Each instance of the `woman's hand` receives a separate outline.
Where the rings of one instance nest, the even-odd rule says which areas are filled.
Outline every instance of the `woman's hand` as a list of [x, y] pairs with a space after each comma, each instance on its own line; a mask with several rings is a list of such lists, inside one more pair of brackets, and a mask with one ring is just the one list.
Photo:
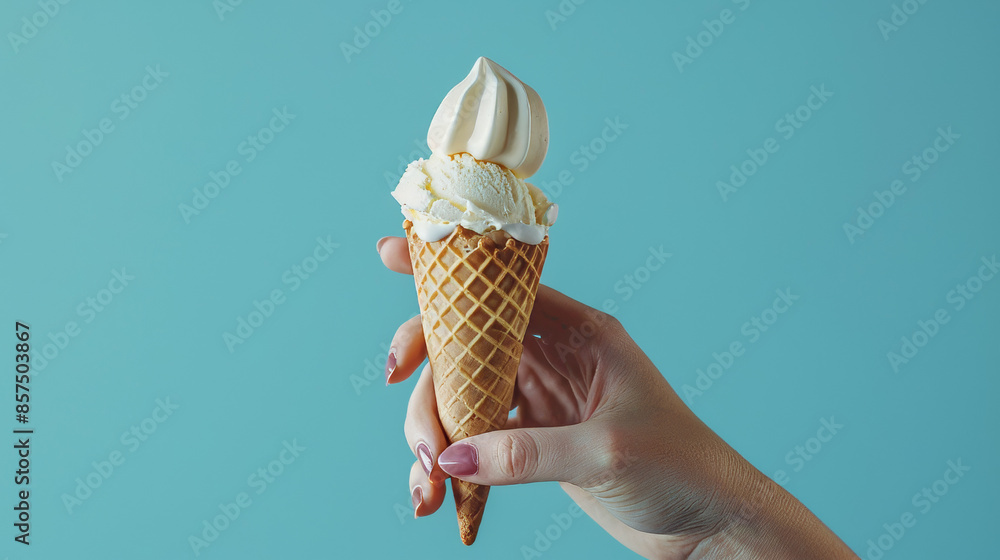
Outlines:
[[[738, 455], [687, 408], [651, 362], [613, 317], [580, 303], [546, 286], [540, 285], [525, 339], [513, 400], [515, 414], [504, 429], [472, 437], [450, 446], [439, 423], [430, 366], [424, 366], [411, 396], [404, 427], [406, 438], [417, 459], [409, 474], [416, 516], [430, 515], [443, 504], [447, 476], [490, 486], [557, 480], [574, 501], [616, 539], [638, 553], [651, 558], [756, 558], [755, 549], [768, 557], [855, 558], [846, 547], [807, 510]], [[407, 379], [427, 357], [419, 315], [401, 325], [394, 336], [387, 365], [387, 384]], [[377, 247], [386, 267], [401, 273], [412, 273], [405, 238], [382, 238]]]

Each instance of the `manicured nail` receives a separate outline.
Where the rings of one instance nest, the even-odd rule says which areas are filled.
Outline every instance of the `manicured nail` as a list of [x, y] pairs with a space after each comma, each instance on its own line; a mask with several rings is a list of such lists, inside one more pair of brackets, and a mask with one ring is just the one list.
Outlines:
[[417, 443], [416, 449], [419, 460], [426, 474], [429, 476], [433, 467], [433, 462], [429, 448], [424, 442]]
[[453, 476], [460, 477], [475, 475], [478, 471], [478, 452], [475, 446], [467, 443], [459, 443], [450, 447], [440, 454], [438, 459], [438, 463], [444, 471]]
[[419, 517], [418, 512], [419, 508], [422, 503], [423, 499], [423, 495], [422, 488], [418, 485], [413, 488], [411, 496], [413, 506], [414, 510], [414, 516], [415, 518]]
[[376, 247], [378, 252], [380, 253], [380, 250], [383, 245], [389, 238], [390, 237], [383, 237], [377, 241], [377, 245]]
[[390, 352], [388, 356], [385, 370], [386, 382], [387, 387], [390, 382], [390, 377], [396, 367], [397, 364], [394, 347]]
[[438, 468], [440, 469], [433, 470], [429, 476], [430, 483], [437, 485], [442, 483], [448, 479], [448, 475], [444, 473], [442, 469]]

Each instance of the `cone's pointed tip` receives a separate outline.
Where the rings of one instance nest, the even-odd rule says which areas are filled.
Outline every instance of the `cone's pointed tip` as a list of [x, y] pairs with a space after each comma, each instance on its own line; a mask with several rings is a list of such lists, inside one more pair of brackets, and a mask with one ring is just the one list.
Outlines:
[[478, 527], [474, 526], [464, 525], [460, 527], [460, 537], [463, 543], [467, 546], [471, 545], [475, 542], [477, 535], [478, 531]]
[[481, 508], [478, 515], [472, 514], [467, 511], [458, 511], [458, 522], [460, 537], [462, 541], [465, 545], [472, 545], [476, 540], [480, 526], [482, 510]]

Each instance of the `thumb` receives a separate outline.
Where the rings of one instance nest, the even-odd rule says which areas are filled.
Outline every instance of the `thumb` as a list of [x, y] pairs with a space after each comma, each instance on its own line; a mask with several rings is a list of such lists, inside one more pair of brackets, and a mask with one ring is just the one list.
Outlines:
[[584, 441], [585, 424], [571, 426], [501, 430], [470, 437], [451, 445], [439, 455], [438, 464], [447, 474], [465, 481], [485, 485], [506, 485], [547, 481], [557, 481], [575, 483], [584, 477], [591, 466], [587, 452], [579, 442]]

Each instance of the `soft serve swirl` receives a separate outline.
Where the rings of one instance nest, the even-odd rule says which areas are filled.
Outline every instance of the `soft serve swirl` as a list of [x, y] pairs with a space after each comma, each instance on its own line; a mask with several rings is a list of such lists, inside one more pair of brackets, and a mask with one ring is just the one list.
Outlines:
[[468, 153], [478, 160], [501, 164], [520, 178], [530, 177], [539, 169], [546, 154], [549, 140], [547, 116], [541, 99], [535, 91], [498, 64], [481, 56], [467, 77], [450, 91], [440, 105], [432, 119], [427, 138], [428, 145], [435, 154], [446, 155]]
[[449, 92], [434, 115], [428, 134], [428, 144], [432, 150], [431, 157], [410, 163], [392, 194], [401, 205], [403, 214], [413, 223], [416, 234], [425, 241], [437, 241], [447, 236], [459, 225], [480, 233], [498, 229], [525, 243], [538, 244], [544, 239], [557, 214], [557, 206], [549, 202], [541, 191], [523, 180], [536, 172], [544, 160], [548, 143], [548, 127], [545, 109], [537, 93], [493, 61], [481, 57], [476, 62], [470, 74]]

